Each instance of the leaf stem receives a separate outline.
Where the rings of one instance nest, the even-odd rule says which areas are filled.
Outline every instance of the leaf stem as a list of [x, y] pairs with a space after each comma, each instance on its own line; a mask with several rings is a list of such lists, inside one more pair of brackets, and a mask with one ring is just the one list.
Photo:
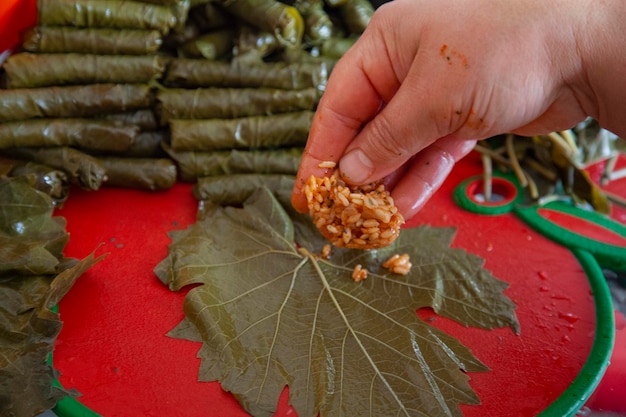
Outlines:
[[406, 416], [410, 416], [410, 414], [404, 405], [382, 373], [378, 368], [368, 353], [365, 347], [357, 335], [355, 330], [351, 326], [348, 319], [342, 309], [339, 302], [336, 298], [329, 283], [320, 267], [316, 256], [305, 248], [301, 247], [298, 250], [302, 255], [307, 257], [311, 260], [312, 264], [321, 280], [322, 283], [334, 305], [346, 325], [347, 329], [354, 338], [356, 342], [361, 349], [376, 374], [387, 388], [395, 400]]

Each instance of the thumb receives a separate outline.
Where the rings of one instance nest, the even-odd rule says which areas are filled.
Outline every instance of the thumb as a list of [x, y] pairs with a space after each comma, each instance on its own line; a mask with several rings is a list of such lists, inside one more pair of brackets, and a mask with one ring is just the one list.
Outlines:
[[[415, 155], [438, 139], [451, 133], [450, 131], [441, 131], [433, 115], [433, 110], [419, 104], [432, 102], [427, 91], [418, 91], [418, 86], [408, 87], [406, 79], [388, 104], [367, 123], [346, 149], [343, 156], [339, 162], [339, 170], [342, 176], [348, 183], [357, 184], [363, 184], [376, 181], [397, 170]], [[452, 127], [447, 123], [446, 128]]]

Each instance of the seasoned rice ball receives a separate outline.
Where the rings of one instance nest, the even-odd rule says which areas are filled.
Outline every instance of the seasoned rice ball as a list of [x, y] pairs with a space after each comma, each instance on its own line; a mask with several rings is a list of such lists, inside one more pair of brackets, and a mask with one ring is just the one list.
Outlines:
[[395, 206], [392, 198], [381, 182], [358, 187], [350, 186], [333, 174], [331, 177], [318, 178], [311, 176], [304, 186], [303, 191], [306, 197], [309, 211], [317, 228], [334, 246], [361, 249], [374, 249], [389, 246], [398, 236], [404, 219]]

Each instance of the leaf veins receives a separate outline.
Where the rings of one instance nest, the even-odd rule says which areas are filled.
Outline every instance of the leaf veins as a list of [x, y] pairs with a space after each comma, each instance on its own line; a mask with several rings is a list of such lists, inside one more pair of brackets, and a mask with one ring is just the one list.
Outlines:
[[[375, 251], [336, 249], [328, 260], [316, 256], [327, 241], [316, 232], [308, 217], [297, 215], [266, 189], [261, 189], [241, 207], [217, 207], [185, 231], [173, 233], [168, 257], [154, 269], [161, 280], [175, 291], [189, 284], [203, 284], [190, 290], [185, 301], [186, 319], [170, 334], [204, 343], [199, 354], [202, 360], [199, 378], [205, 381], [219, 381], [224, 389], [231, 391], [248, 412], [257, 417], [272, 416], [283, 388], [289, 385], [289, 400], [300, 417], [340, 415], [378, 416], [460, 416], [459, 404], [477, 404], [479, 400], [468, 384], [467, 372], [480, 372], [488, 369], [456, 340], [419, 319], [414, 311], [422, 307], [431, 307], [438, 313], [466, 325], [487, 329], [506, 326], [518, 331], [513, 303], [501, 293], [507, 286], [483, 268], [481, 259], [462, 250], [449, 248], [455, 230], [424, 227], [404, 230], [393, 246]], [[396, 276], [379, 266], [393, 253], [408, 253], [414, 266], [407, 276]], [[352, 270], [358, 263], [369, 270], [368, 279], [359, 284], [351, 279]]]

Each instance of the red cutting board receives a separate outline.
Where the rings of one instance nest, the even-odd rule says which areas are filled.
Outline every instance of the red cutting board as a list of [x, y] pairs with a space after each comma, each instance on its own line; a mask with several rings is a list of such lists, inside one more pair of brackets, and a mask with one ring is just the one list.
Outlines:
[[[109, 252], [107, 258], [86, 273], [59, 305], [64, 326], [54, 352], [54, 365], [61, 373], [60, 381], [67, 388], [74, 388], [83, 394], [81, 402], [103, 416], [232, 417], [247, 415], [230, 395], [222, 391], [219, 384], [197, 382], [199, 344], [170, 338], [164, 335], [181, 320], [184, 294], [171, 292], [157, 280], [151, 269], [167, 254], [168, 231], [183, 228], [194, 221], [196, 206], [189, 184], [177, 184], [170, 192], [152, 193], [115, 189], [88, 192], [76, 189], [58, 214], [67, 217], [70, 240], [66, 250], [68, 256], [83, 257], [100, 245], [98, 253]], [[453, 244], [485, 259], [485, 267], [511, 285], [505, 292], [517, 305], [517, 313], [521, 326], [521, 335], [517, 336], [509, 328], [487, 331], [463, 327], [428, 310], [420, 311], [420, 317], [461, 340], [492, 371], [470, 374], [470, 383], [482, 402], [481, 406], [462, 406], [465, 416], [535, 416], [558, 398], [578, 374], [589, 354], [595, 331], [594, 304], [586, 274], [570, 251], [542, 237], [511, 214], [488, 216], [469, 213], [457, 207], [452, 200], [452, 191], [460, 181], [482, 170], [476, 157], [461, 162], [433, 199], [410, 225], [455, 226], [458, 230]], [[276, 416], [295, 416], [284, 394]]]
[[[199, 344], [169, 338], [164, 335], [181, 320], [184, 293], [172, 293], [157, 280], [151, 270], [167, 253], [168, 231], [183, 228], [194, 221], [196, 206], [189, 184], [178, 184], [169, 192], [151, 193], [108, 188], [93, 193], [75, 189], [67, 203], [57, 214], [67, 217], [71, 238], [66, 250], [66, 256], [84, 257], [97, 247], [98, 254], [108, 252], [107, 258], [87, 272], [61, 302], [60, 311], [64, 326], [56, 344], [54, 362], [63, 385], [82, 392], [81, 402], [103, 416], [234, 417], [246, 415], [231, 395], [222, 391], [218, 383], [197, 383], [198, 362], [196, 355]], [[471, 374], [471, 384], [482, 401], [482, 406], [462, 406], [465, 416], [535, 416], [559, 397], [575, 378], [589, 354], [595, 331], [594, 306], [588, 282], [580, 265], [568, 250], [540, 236], [511, 214], [493, 217], [467, 213], [452, 203], [452, 189], [463, 179], [481, 171], [476, 158], [459, 163], [441, 191], [410, 225], [456, 226], [458, 230], [454, 245], [484, 258], [486, 268], [511, 285], [506, 294], [517, 304], [522, 333], [518, 337], [507, 329], [488, 331], [468, 329], [426, 310], [418, 312], [421, 317], [461, 340], [492, 371]], [[0, 52], [17, 44], [20, 32], [36, 22], [35, 0], [0, 0]], [[276, 416], [295, 416], [283, 394]], [[623, 389], [616, 385], [607, 390], [624, 399]], [[616, 215], [626, 219], [624, 210]]]
[[6, 50], [14, 47], [19, 43], [22, 31], [33, 26], [36, 22], [36, 0], [0, 0], [0, 53]]

